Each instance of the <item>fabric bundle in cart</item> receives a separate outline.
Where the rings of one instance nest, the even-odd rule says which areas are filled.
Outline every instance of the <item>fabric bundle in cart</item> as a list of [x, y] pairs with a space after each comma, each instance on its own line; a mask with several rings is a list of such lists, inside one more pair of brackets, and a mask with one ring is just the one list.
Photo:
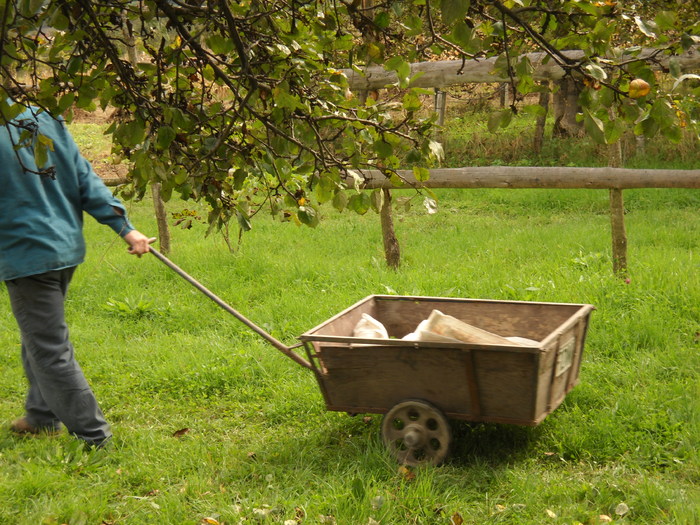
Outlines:
[[[482, 329], [445, 314], [435, 308], [428, 318], [421, 322], [414, 331], [402, 337], [403, 340], [410, 341], [483, 344], [491, 344], [513, 346], [525, 346], [538, 345], [537, 341], [516, 336], [501, 336]], [[362, 318], [355, 327], [352, 337], [385, 339], [389, 337], [386, 328], [378, 321], [367, 314], [363, 314]]]

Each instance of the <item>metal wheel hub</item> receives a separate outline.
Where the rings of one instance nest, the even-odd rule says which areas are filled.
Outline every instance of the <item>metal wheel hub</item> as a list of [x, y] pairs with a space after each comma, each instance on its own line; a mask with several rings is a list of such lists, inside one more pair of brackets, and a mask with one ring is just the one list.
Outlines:
[[391, 453], [400, 463], [413, 466], [424, 465], [436, 465], [442, 462], [448, 454], [451, 440], [451, 435], [448, 420], [438, 408], [427, 402], [420, 400], [411, 400], [402, 402], [394, 406], [384, 417], [382, 424], [382, 436], [385, 444]]

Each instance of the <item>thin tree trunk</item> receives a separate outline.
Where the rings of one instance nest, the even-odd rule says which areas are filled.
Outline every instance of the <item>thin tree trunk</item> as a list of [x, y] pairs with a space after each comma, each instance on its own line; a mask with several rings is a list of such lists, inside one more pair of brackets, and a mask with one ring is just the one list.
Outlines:
[[161, 196], [161, 183], [152, 183], [151, 188], [152, 192], [152, 196], [159, 235], [158, 241], [161, 252], [166, 255], [170, 253], [171, 247], [171, 240], [170, 231], [167, 219], [167, 214], [164, 202]]
[[553, 135], [561, 137], [574, 137], [583, 136], [584, 132], [582, 123], [578, 122], [576, 118], [580, 105], [578, 99], [580, 92], [580, 88], [573, 79], [569, 77], [565, 77], [558, 82], [559, 88], [553, 96], [554, 122]]
[[400, 246], [397, 238], [395, 232], [392, 215], [392, 208], [391, 204], [392, 200], [391, 191], [385, 188], [382, 191], [384, 197], [382, 207], [380, 212], [382, 229], [382, 234], [385, 252], [386, 261], [388, 266], [393, 269], [397, 269], [400, 265]]
[[[382, 189], [383, 201], [380, 211], [382, 234], [385, 252], [385, 258], [388, 266], [393, 269], [399, 268], [400, 263], [400, 251], [398, 239], [396, 237], [393, 223], [391, 201], [391, 191], [388, 189]], [[372, 42], [378, 40], [378, 35], [374, 29], [369, 28], [364, 30], [363, 35], [364, 42]], [[373, 19], [372, 13], [374, 5], [374, 0], [362, 0], [362, 5], [366, 15]], [[363, 103], [366, 101], [369, 89], [362, 89], [358, 94], [359, 100]], [[378, 91], [375, 98], [378, 99]], [[436, 93], [436, 105], [438, 100]]]
[[621, 276], [625, 276], [627, 271], [627, 241], [626, 230], [624, 220], [624, 209], [623, 190], [619, 189], [609, 189], [610, 201], [610, 212], [611, 222], [612, 244], [613, 270], [616, 275]]
[[[547, 115], [549, 108], [550, 95], [548, 90], [540, 92], [538, 104], [544, 109], [544, 115], [538, 116], [536, 120], [535, 134], [534, 139], [533, 148], [535, 153], [540, 154], [541, 152], [544, 141], [545, 130]], [[541, 82], [546, 86], [547, 82]]]
[[[611, 227], [613, 271], [616, 275], [622, 277], [626, 275], [627, 271], [627, 238], [624, 220], [624, 202], [622, 189], [617, 188], [609, 189]], [[621, 141], [610, 146], [610, 154], [609, 165], [612, 167], [621, 167], [623, 162]]]
[[[159, 246], [161, 252], [166, 255], [170, 253], [171, 244], [170, 241], [170, 233], [164, 201], [161, 196], [161, 187], [160, 183], [152, 183], [152, 197], [157, 225]], [[126, 16], [122, 16], [122, 30], [125, 40], [129, 61], [134, 69], [138, 66], [138, 60], [136, 50], [135, 40], [130, 22]]]

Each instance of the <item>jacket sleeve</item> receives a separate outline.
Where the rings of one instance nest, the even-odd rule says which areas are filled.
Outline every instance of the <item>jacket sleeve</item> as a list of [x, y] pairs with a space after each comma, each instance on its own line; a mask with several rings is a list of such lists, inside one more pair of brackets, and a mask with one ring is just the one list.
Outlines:
[[75, 142], [65, 126], [63, 126], [66, 146], [69, 150], [77, 174], [80, 197], [80, 205], [83, 211], [95, 218], [100, 223], [108, 226], [122, 237], [134, 229], [128, 218], [126, 210], [122, 203], [118, 200], [95, 172], [90, 163], [81, 155]]

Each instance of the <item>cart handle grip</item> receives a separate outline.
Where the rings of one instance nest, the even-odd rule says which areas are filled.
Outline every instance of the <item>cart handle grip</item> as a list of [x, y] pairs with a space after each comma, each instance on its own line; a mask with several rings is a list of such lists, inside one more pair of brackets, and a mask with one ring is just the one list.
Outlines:
[[149, 251], [158, 259], [223, 309], [235, 317], [240, 321], [266, 340], [286, 356], [302, 366], [309, 369], [314, 370], [314, 367], [306, 360], [293, 351], [293, 349], [303, 345], [301, 343], [291, 346], [286, 345], [248, 319], [204, 286], [174, 263], [164, 255], [150, 245]]

